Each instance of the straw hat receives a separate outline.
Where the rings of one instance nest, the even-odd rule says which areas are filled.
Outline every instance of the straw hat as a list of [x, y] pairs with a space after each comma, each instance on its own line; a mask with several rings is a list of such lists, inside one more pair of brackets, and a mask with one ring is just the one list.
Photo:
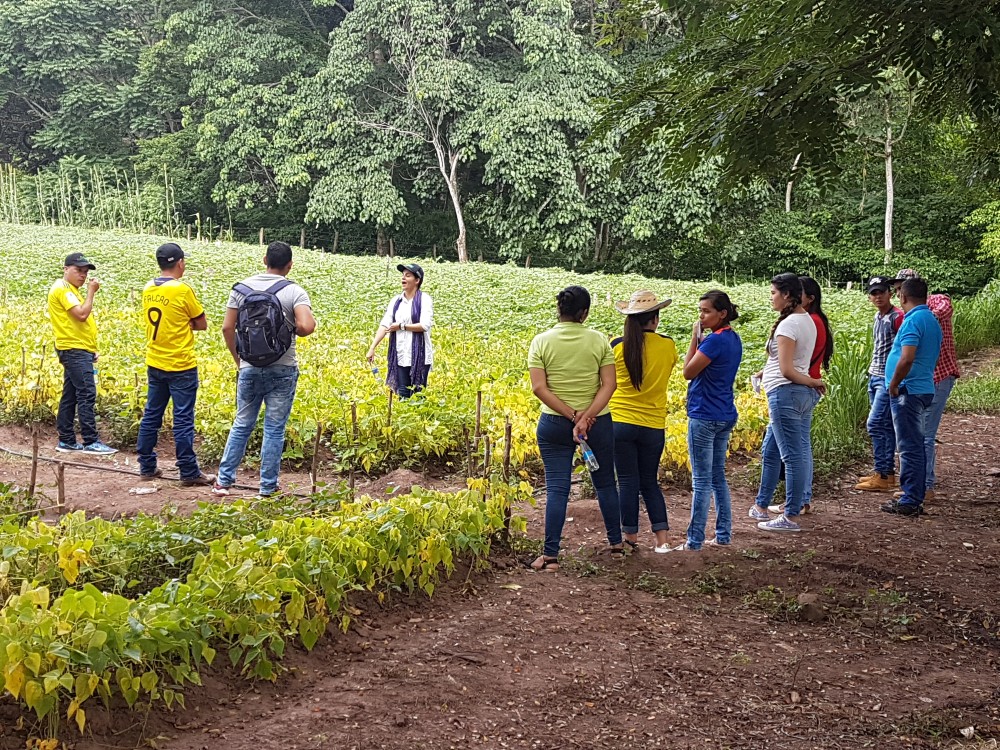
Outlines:
[[615, 308], [624, 315], [632, 315], [652, 312], [667, 307], [672, 301], [669, 297], [659, 302], [656, 294], [648, 290], [640, 290], [633, 293], [628, 301], [620, 301], [615, 304]]

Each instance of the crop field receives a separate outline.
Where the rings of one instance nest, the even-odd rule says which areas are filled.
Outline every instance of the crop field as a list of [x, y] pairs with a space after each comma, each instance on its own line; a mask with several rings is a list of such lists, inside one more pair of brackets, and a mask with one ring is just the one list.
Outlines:
[[[585, 284], [595, 299], [589, 324], [611, 336], [621, 332], [622, 318], [610, 305], [642, 287], [673, 298], [659, 329], [673, 336], [683, 357], [700, 294], [719, 283], [672, 282], [633, 276], [578, 275], [564, 270], [425, 262], [425, 289], [435, 300], [435, 363], [426, 395], [389, 408], [387, 390], [363, 359], [386, 304], [399, 289], [398, 259], [341, 256], [296, 249], [292, 277], [310, 292], [319, 326], [314, 336], [299, 341], [301, 378], [289, 427], [286, 458], [304, 458], [311, 452], [318, 425], [340, 468], [377, 472], [399, 465], [422, 466], [429, 461], [455, 463], [464, 459], [467, 433], [474, 427], [477, 393], [482, 392], [482, 430], [496, 451], [502, 444], [506, 420], [512, 423], [512, 457], [515, 468], [530, 464], [536, 456], [534, 429], [539, 404], [530, 392], [525, 363], [530, 338], [554, 323], [556, 291], [571, 283]], [[1, 418], [9, 423], [53, 419], [61, 388], [61, 370], [53, 353], [51, 328], [45, 315], [45, 295], [67, 253], [80, 250], [95, 262], [102, 285], [95, 304], [100, 347], [98, 408], [102, 433], [114, 444], [129, 444], [134, 440], [145, 397], [143, 330], [139, 309], [141, 288], [158, 273], [152, 252], [163, 238], [61, 228], [3, 226], [5, 266], [0, 295], [0, 385], [2, 392]], [[209, 331], [196, 336], [201, 381], [196, 426], [202, 456], [210, 462], [221, 454], [235, 408], [235, 371], [219, 331], [230, 286], [260, 269], [263, 249], [252, 245], [181, 243], [189, 259], [185, 279], [196, 289], [209, 317]], [[765, 284], [746, 284], [727, 289], [742, 312], [738, 327], [747, 353], [740, 377], [740, 422], [734, 436], [733, 449], [752, 449], [760, 442], [765, 404], [746, 389], [749, 373], [763, 361], [763, 345], [774, 319]], [[830, 290], [823, 301], [843, 344], [864, 348], [871, 313], [863, 293]], [[667, 469], [686, 469], [685, 383], [676, 370], [670, 387], [668, 439], [663, 461]], [[357, 414], [357, 438], [352, 429], [352, 404]]]

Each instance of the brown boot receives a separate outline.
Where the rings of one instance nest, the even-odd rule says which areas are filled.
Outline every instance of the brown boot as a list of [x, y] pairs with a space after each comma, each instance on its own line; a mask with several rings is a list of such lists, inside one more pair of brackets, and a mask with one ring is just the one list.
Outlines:
[[857, 484], [854, 489], [863, 491], [882, 492], [892, 491], [894, 485], [894, 481], [890, 481], [890, 476], [877, 475]]

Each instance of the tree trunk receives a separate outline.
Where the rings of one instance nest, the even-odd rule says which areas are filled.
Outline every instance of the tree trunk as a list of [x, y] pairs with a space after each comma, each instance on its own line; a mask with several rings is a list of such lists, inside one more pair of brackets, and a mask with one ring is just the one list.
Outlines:
[[435, 139], [434, 146], [438, 160], [440, 171], [446, 182], [458, 226], [458, 236], [456, 240], [456, 249], [459, 262], [465, 263], [469, 262], [467, 247], [467, 235], [457, 176], [457, 171], [459, 155], [457, 151], [446, 154], [444, 146], [439, 140]]
[[377, 232], [377, 237], [376, 252], [379, 257], [384, 257], [388, 255], [389, 250], [387, 237], [383, 227], [378, 225]]
[[888, 124], [885, 145], [886, 196], [884, 242], [884, 263], [887, 267], [891, 263], [893, 255], [893, 223], [894, 201], [894, 186], [892, 160], [892, 127]]
[[598, 225], [597, 231], [595, 237], [593, 260], [594, 264], [596, 264], [600, 261], [603, 242], [604, 228], [605, 224], [603, 220]]
[[799, 164], [802, 155], [801, 152], [795, 157], [791, 170], [790, 177], [786, 185], [785, 204], [785, 212], [787, 213], [791, 212], [791, 202], [795, 173]]

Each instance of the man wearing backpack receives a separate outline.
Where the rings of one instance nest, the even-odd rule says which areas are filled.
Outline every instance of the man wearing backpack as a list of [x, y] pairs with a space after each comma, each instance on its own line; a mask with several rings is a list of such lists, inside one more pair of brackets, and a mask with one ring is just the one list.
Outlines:
[[268, 247], [264, 259], [267, 272], [253, 276], [234, 286], [229, 298], [222, 328], [224, 338], [238, 369], [237, 396], [237, 413], [227, 440], [212, 495], [227, 496], [236, 479], [236, 470], [242, 461], [262, 404], [265, 409], [260, 475], [260, 496], [276, 495], [286, 426], [294, 398], [299, 373], [295, 353], [295, 336], [304, 337], [313, 333], [316, 326], [308, 294], [299, 286], [286, 278], [292, 267], [292, 248], [284, 242], [272, 242]]

